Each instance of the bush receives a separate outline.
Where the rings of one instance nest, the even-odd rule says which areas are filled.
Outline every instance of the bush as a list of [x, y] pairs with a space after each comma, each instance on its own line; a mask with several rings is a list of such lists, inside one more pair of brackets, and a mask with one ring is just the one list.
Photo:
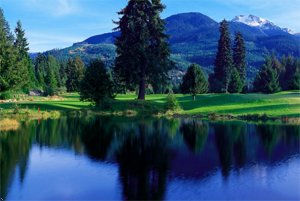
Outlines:
[[166, 109], [169, 110], [176, 110], [180, 109], [180, 106], [175, 95], [170, 93], [171, 94], [168, 94], [166, 102]]
[[14, 99], [18, 100], [22, 99], [27, 95], [21, 90], [17, 91], [7, 91], [0, 93], [0, 100], [5, 100]]
[[13, 93], [9, 91], [5, 92], [2, 92], [0, 95], [0, 100], [7, 100], [15, 98], [14, 97]]

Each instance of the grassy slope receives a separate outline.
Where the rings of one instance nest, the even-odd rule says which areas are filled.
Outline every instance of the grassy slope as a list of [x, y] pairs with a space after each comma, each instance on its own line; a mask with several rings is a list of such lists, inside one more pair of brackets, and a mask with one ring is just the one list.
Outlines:
[[[286, 116], [293, 117], [300, 117], [300, 93], [295, 91], [291, 92], [283, 92], [271, 95], [257, 94], [212, 94], [198, 95], [196, 101], [192, 101], [191, 96], [177, 95], [177, 98], [182, 109], [181, 114], [200, 114], [205, 115], [213, 113], [220, 114], [230, 114], [236, 116], [250, 114], [265, 114], [272, 117]], [[77, 94], [65, 94], [64, 100], [52, 101], [47, 100], [45, 101], [38, 99], [28, 102], [22, 102], [18, 103], [23, 108], [28, 108], [30, 111], [37, 112], [37, 108], [40, 107], [41, 111], [51, 111], [55, 110], [60, 111], [69, 111], [85, 109], [89, 109], [90, 103], [80, 102]], [[116, 101], [112, 103], [113, 111], [140, 110], [140, 111], [149, 110], [164, 111], [164, 104], [166, 99], [166, 95], [149, 95], [145, 104], [135, 101], [136, 95], [118, 95]], [[0, 104], [0, 108], [4, 108], [2, 112], [11, 112], [12, 104], [10, 103], [3, 104]]]

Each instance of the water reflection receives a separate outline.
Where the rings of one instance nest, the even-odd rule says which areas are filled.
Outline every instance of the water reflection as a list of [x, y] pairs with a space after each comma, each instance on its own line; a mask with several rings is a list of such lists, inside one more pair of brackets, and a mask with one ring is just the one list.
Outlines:
[[[257, 167], [263, 164], [272, 169], [281, 164], [286, 164], [290, 158], [296, 158], [299, 163], [300, 128], [296, 126], [270, 125], [256, 125], [237, 122], [225, 123], [215, 123], [189, 119], [167, 120], [138, 119], [138, 120], [120, 118], [98, 117], [86, 117], [82, 118], [62, 118], [58, 120], [35, 121], [23, 123], [18, 131], [0, 132], [0, 198], [7, 199], [26, 198], [27, 194], [22, 191], [22, 186], [32, 192], [39, 190], [29, 186], [34, 177], [29, 173], [33, 168], [29, 161], [35, 161], [35, 155], [31, 154], [31, 150], [38, 146], [41, 152], [49, 152], [49, 150], [63, 150], [80, 157], [68, 157], [68, 160], [89, 160], [95, 163], [103, 165], [109, 169], [112, 165], [118, 169], [118, 179], [119, 185], [115, 187], [115, 193], [122, 192], [121, 197], [125, 200], [157, 200], [170, 199], [170, 189], [172, 189], [172, 182], [179, 180], [186, 181], [205, 181], [215, 178], [219, 171], [226, 183], [232, 184], [242, 173], [242, 169]], [[102, 199], [101, 195], [105, 194], [103, 186], [99, 186], [97, 190], [90, 192], [91, 198]], [[98, 182], [91, 178], [77, 183], [93, 190], [92, 185]], [[46, 173], [46, 177], [50, 177], [67, 170], [62, 169]], [[79, 199], [70, 188], [67, 199]], [[200, 195], [190, 192], [191, 199], [201, 199]], [[69, 182], [78, 182], [73, 176], [64, 178]], [[299, 193], [293, 190], [291, 198], [299, 198]], [[176, 186], [179, 190], [184, 189], [185, 185], [181, 183]], [[46, 192], [42, 196], [46, 198], [51, 198], [51, 194]], [[238, 196], [236, 192], [229, 195], [228, 199]], [[60, 152], [54, 152], [55, 157], [60, 160]], [[299, 178], [298, 172], [291, 172], [294, 176]], [[84, 162], [84, 166], [97, 169], [88, 164]], [[60, 196], [59, 192], [50, 192], [55, 195]], [[207, 197], [213, 199], [214, 193]], [[87, 173], [82, 172], [82, 178]], [[41, 184], [46, 188], [48, 184]], [[20, 186], [15, 184], [20, 182]], [[45, 169], [49, 168], [45, 165]]]

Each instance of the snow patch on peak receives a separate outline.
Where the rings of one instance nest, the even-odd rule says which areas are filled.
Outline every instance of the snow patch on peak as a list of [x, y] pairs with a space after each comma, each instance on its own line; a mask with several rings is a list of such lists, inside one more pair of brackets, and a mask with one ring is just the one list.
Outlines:
[[232, 21], [233, 22], [238, 22], [243, 23], [249, 26], [256, 27], [261, 27], [268, 24], [271, 25], [273, 25], [273, 23], [272, 23], [267, 20], [263, 18], [252, 15], [238, 15], [240, 16], [236, 16]]
[[240, 15], [235, 17], [232, 21], [232, 22], [236, 22], [245, 24], [252, 27], [256, 27], [265, 30], [280, 30], [287, 33], [292, 34], [296, 33], [292, 30], [287, 28], [281, 28], [273, 23], [263, 18], [255, 16], [256, 15]]
[[287, 28], [283, 28], [282, 30], [288, 33], [293, 35], [296, 34], [294, 30]]

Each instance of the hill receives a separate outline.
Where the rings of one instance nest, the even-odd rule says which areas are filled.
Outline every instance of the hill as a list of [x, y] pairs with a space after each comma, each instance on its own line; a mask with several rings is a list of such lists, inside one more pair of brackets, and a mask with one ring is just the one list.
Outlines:
[[[177, 64], [179, 70], [184, 71], [190, 63], [197, 63], [204, 67], [207, 73], [211, 72], [215, 57], [219, 35], [219, 23], [208, 17], [200, 13], [184, 13], [171, 16], [165, 19], [166, 25], [166, 31], [170, 38], [169, 38], [172, 54], [172, 58]], [[264, 19], [251, 15], [248, 16], [238, 16], [229, 22], [231, 34], [233, 39], [235, 32], [239, 31], [243, 34], [246, 41], [247, 51], [247, 60], [249, 65], [248, 70], [248, 77], [252, 79], [261, 65], [266, 55], [274, 52], [278, 56], [290, 54], [300, 58], [300, 41], [298, 37], [289, 33], [287, 29], [283, 29]], [[105, 61], [107, 65], [112, 66], [115, 56], [114, 38], [119, 35], [118, 31], [99, 35], [93, 36], [81, 42], [76, 43], [72, 46], [61, 50], [52, 50], [45, 53], [50, 54], [61, 59], [65, 59], [71, 56], [80, 55], [86, 63], [91, 59], [99, 57]]]

